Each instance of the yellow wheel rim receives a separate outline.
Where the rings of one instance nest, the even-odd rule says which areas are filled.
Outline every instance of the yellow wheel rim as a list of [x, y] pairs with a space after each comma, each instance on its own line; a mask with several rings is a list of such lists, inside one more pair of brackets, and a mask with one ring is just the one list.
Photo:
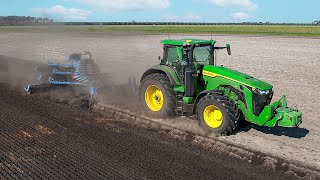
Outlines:
[[146, 103], [150, 110], [154, 111], [155, 112], [160, 111], [162, 109], [164, 101], [164, 97], [162, 91], [157, 86], [153, 85], [152, 85], [148, 87], [145, 92], [145, 99]]
[[206, 107], [203, 112], [204, 119], [207, 125], [212, 128], [216, 128], [220, 127], [223, 121], [223, 117], [222, 113], [220, 109], [213, 105], [210, 105]]

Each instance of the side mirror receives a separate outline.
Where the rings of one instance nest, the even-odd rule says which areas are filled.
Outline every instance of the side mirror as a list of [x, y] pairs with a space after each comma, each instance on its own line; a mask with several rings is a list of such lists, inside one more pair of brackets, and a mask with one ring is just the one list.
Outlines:
[[160, 61], [160, 64], [164, 64], [163, 58], [162, 60], [160, 56], [158, 56], [158, 60]]
[[226, 48], [227, 48], [228, 55], [231, 55], [231, 51], [230, 44], [226, 44]]

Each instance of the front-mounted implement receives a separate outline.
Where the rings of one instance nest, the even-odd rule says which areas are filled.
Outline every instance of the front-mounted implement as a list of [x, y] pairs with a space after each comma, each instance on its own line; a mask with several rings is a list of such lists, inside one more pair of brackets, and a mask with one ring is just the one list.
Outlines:
[[257, 125], [272, 127], [276, 126], [289, 127], [295, 127], [301, 124], [302, 120], [302, 113], [295, 109], [287, 107], [287, 103], [284, 95], [279, 101], [271, 103], [273, 92], [273, 86], [246, 74], [221, 66], [216, 66], [216, 51], [222, 49], [227, 49], [229, 55], [231, 55], [230, 45], [228, 44], [224, 47], [218, 47], [215, 40], [184, 39], [174, 40], [162, 40], [164, 51], [162, 60], [160, 57], [160, 64], [153, 66], [142, 75], [140, 89], [140, 101], [144, 110], [149, 116], [162, 118], [166, 118], [178, 115], [190, 116], [196, 114], [200, 125], [207, 131], [222, 134], [227, 134], [233, 131], [239, 123], [240, 119], [243, 119]]
[[24, 89], [30, 94], [32, 94], [47, 91], [53, 88], [72, 87], [76, 89], [83, 90], [87, 92], [87, 96], [91, 103], [93, 98], [96, 93], [95, 80], [96, 76], [99, 71], [98, 67], [94, 62], [89, 52], [86, 52], [82, 54], [72, 54], [68, 56], [66, 63], [49, 63], [45, 66], [40, 66], [36, 68], [37, 72], [38, 72], [39, 76], [38, 75], [39, 84], [35, 85], [27, 85]]

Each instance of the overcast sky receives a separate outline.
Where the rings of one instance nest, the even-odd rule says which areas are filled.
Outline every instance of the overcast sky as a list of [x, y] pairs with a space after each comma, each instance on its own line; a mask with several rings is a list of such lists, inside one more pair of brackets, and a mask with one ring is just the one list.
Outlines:
[[165, 21], [196, 22], [235, 22], [252, 21], [257, 22], [261, 21], [280, 22], [310, 23], [316, 20], [320, 20], [320, 0], [1, 0], [0, 12], [0, 16], [15, 15], [47, 17], [51, 18], [57, 21], [95, 21], [93, 22], [108, 21]]

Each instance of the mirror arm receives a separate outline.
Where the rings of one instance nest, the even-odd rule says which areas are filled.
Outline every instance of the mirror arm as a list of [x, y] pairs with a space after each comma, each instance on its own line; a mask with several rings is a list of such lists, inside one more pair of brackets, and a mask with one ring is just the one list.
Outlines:
[[215, 47], [213, 48], [219, 50], [223, 49], [227, 49], [228, 55], [231, 55], [231, 52], [230, 45], [225, 46], [227, 47]]
[[228, 47], [226, 47], [214, 47], [214, 49], [224, 49]]

